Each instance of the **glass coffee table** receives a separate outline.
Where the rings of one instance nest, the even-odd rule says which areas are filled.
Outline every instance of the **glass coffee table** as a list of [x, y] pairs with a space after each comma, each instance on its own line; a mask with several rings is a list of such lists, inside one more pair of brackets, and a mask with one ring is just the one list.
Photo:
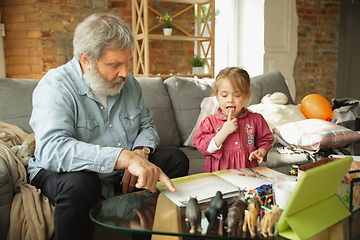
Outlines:
[[[202, 213], [201, 232], [197, 232], [193, 234], [189, 233], [190, 228], [189, 224], [185, 220], [185, 207], [181, 208], [177, 206], [163, 194], [158, 192], [152, 193], [146, 190], [136, 192], [122, 195], [100, 202], [91, 210], [90, 215], [92, 221], [101, 226], [108, 229], [139, 234], [152, 234], [152, 239], [155, 240], [157, 235], [161, 240], [164, 235], [173, 236], [178, 236], [178, 239], [260, 239], [286, 239], [276, 234], [274, 237], [264, 237], [257, 232], [256, 237], [251, 237], [248, 231], [244, 232], [238, 227], [230, 232], [226, 230], [225, 225], [222, 220], [218, 220], [214, 231], [208, 231], [208, 221], [204, 215], [204, 211], [208, 205], [201, 204]], [[360, 239], [360, 231], [358, 227], [360, 223], [360, 211], [356, 211], [350, 216], [311, 238], [312, 239]]]

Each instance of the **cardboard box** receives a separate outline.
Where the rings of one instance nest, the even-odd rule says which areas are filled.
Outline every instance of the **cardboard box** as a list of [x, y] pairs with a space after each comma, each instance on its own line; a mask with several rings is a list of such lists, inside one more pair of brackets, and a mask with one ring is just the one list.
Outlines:
[[[352, 212], [358, 210], [360, 207], [360, 162], [356, 161], [353, 161], [350, 167], [348, 173], [344, 177], [336, 193], [341, 200], [351, 213]], [[340, 159], [341, 158], [326, 158], [315, 162], [307, 164], [299, 167], [298, 172], [298, 179], [303, 172], [309, 169]], [[349, 200], [352, 199], [352, 201]]]

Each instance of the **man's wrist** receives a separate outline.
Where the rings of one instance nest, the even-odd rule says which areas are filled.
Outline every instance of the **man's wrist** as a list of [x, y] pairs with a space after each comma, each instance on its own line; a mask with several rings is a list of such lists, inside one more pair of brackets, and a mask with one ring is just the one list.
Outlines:
[[114, 169], [115, 170], [123, 169], [127, 168], [128, 164], [131, 162], [132, 156], [132, 151], [124, 149], [120, 152], [120, 153], [115, 164]]
[[141, 150], [144, 154], [149, 155], [150, 155], [151, 151], [151, 149], [149, 147], [145, 146], [138, 146], [133, 149], [135, 150]]

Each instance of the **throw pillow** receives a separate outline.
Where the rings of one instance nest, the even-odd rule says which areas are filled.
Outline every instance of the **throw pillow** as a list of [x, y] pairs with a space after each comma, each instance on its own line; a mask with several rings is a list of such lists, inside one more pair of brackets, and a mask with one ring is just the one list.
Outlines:
[[[173, 111], [171, 102], [165, 86], [161, 77], [155, 77], [153, 78], [137, 78], [143, 90], [143, 95], [144, 101], [147, 107], [152, 111], [153, 115], [152, 119], [157, 129], [158, 134], [160, 138], [160, 143], [159, 147], [171, 146], [175, 146], [179, 147], [181, 143], [179, 134], [175, 120], [174, 112]], [[154, 97], [154, 93], [156, 93], [156, 97]]]
[[196, 131], [198, 127], [202, 120], [203, 120], [208, 116], [212, 114], [216, 113], [219, 106], [218, 102], [215, 96], [213, 97], [206, 97], [202, 100], [200, 105], [201, 109], [200, 113], [198, 117], [195, 125], [186, 141], [185, 141], [183, 145], [185, 146], [189, 146], [194, 147], [193, 143], [193, 139]]
[[302, 113], [300, 108], [296, 105], [289, 105], [269, 104], [255, 104], [250, 106], [247, 108], [253, 112], [260, 113], [264, 118], [268, 124], [270, 129], [271, 130], [272, 130], [277, 127], [287, 123], [301, 121], [306, 119], [306, 118]]
[[278, 127], [274, 129], [274, 133], [276, 137], [278, 137], [280, 143], [286, 146], [290, 145], [290, 146], [294, 148], [299, 148], [311, 152], [317, 152], [321, 149], [336, 148], [341, 147], [360, 140], [360, 134], [352, 130], [321, 119], [306, 119], [306, 120], [290, 123], [285, 124]]
[[181, 77], [172, 77], [165, 80], [164, 83], [170, 99], [175, 118], [175, 122], [178, 129], [179, 134], [181, 143], [186, 141], [192, 130], [196, 122], [196, 120], [201, 110], [200, 107], [200, 103], [202, 99], [211, 95], [213, 91], [211, 85], [212, 79], [200, 79]]

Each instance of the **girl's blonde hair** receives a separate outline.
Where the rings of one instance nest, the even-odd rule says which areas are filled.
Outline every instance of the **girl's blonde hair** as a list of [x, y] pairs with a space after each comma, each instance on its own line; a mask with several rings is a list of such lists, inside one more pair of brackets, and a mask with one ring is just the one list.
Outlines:
[[232, 84], [233, 88], [237, 90], [246, 97], [247, 100], [251, 99], [252, 94], [249, 75], [246, 70], [243, 69], [238, 67], [229, 67], [220, 71], [218, 75], [216, 76], [215, 81], [215, 85], [214, 89], [213, 96], [217, 96], [220, 84], [225, 77]]

